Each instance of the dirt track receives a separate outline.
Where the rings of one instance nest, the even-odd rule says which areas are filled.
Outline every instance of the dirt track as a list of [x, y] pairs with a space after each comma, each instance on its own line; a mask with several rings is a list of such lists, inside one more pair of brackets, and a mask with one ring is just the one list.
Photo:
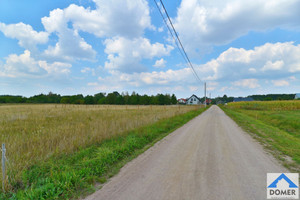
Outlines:
[[246, 133], [241, 130], [221, 109], [216, 106], [212, 106], [211, 108], [182, 127], [175, 131], [159, 142], [143, 154], [122, 168], [119, 174], [114, 177], [98, 191], [85, 199], [90, 200], [94, 199], [113, 200], [153, 200], [198, 199], [209, 200], [232, 199], [242, 200], [251, 199], [266, 199], [266, 173], [275, 172], [287, 172], [287, 170], [279, 165], [277, 161], [268, 154], [264, 152], [263, 148]]

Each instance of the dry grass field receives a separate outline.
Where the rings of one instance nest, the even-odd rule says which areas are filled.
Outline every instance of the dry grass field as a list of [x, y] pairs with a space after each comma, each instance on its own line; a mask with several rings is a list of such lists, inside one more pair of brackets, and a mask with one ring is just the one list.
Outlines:
[[9, 179], [19, 179], [23, 170], [27, 169], [31, 165], [45, 160], [49, 157], [72, 153], [79, 149], [98, 143], [113, 136], [125, 134], [129, 131], [155, 122], [159, 120], [178, 115], [199, 108], [196, 106], [123, 106], [101, 105], [27, 105], [0, 105], [0, 142], [6, 144], [7, 151]]

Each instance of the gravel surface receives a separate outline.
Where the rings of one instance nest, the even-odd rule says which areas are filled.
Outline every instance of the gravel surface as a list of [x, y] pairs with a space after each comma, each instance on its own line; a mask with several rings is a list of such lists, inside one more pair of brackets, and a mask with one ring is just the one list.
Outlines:
[[217, 106], [212, 107], [166, 137], [135, 159], [123, 167], [118, 174], [109, 181], [98, 191], [86, 198], [86, 200], [174, 200], [194, 200], [210, 200], [233, 199], [240, 200], [253, 199], [257, 200], [266, 199], [266, 179], [267, 173], [289, 172], [283, 167], [254, 140], [246, 133]]

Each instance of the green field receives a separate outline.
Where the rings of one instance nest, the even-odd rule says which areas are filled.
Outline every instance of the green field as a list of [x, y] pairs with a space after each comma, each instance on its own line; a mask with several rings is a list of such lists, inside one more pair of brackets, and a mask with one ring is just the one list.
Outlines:
[[257, 139], [279, 159], [283, 162], [284, 165], [292, 171], [299, 172], [300, 166], [300, 101], [281, 101], [261, 102], [255, 101], [257, 102], [246, 102], [230, 103], [226, 106], [222, 106], [222, 109], [245, 130], [253, 135]]
[[0, 105], [0, 142], [5, 143], [7, 148], [8, 167], [8, 175], [5, 180], [5, 193], [0, 193], [0, 199], [69, 199], [87, 191], [91, 191], [96, 183], [101, 183], [118, 171], [120, 167], [143, 151], [153, 143], [199, 114], [206, 109], [195, 106], [103, 106], [95, 105], [91, 106], [77, 105]]

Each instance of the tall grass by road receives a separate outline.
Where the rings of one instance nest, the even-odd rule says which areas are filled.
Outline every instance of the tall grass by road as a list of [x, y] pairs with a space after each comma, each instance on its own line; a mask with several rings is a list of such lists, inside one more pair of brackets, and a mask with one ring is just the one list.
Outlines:
[[105, 140], [112, 137], [126, 135], [129, 131], [152, 124], [161, 120], [180, 115], [189, 111], [200, 108], [193, 106], [111, 106], [107, 105], [103, 106], [97, 105], [88, 106], [84, 105], [0, 105], [0, 143], [6, 143], [8, 163], [8, 178], [6, 181], [6, 191], [13, 191], [15, 187], [23, 187], [22, 174], [32, 166], [43, 162], [50, 158], [70, 154], [89, 146], [100, 143]]
[[245, 102], [229, 103], [227, 106], [223, 106], [222, 109], [243, 128], [247, 131], [253, 133], [256, 138], [264, 144], [267, 148], [271, 149], [276, 157], [283, 161], [283, 164], [291, 170], [299, 172], [300, 168], [300, 101], [281, 101], [259, 102]]

